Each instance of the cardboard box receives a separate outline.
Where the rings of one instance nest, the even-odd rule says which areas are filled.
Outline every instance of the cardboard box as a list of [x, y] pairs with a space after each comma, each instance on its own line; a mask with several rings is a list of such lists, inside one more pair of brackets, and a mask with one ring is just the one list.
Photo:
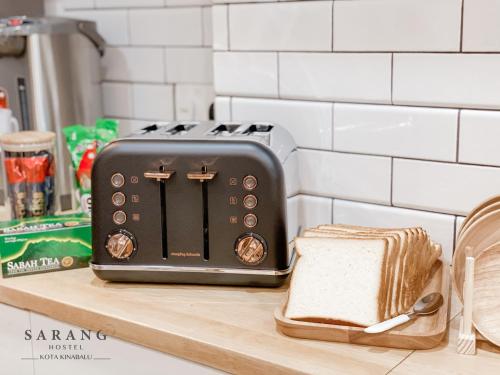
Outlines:
[[23, 219], [4, 222], [0, 222], [0, 259], [3, 277], [11, 277], [46, 272], [87, 267], [92, 253], [91, 230], [91, 220], [86, 214], [72, 214], [59, 216]]

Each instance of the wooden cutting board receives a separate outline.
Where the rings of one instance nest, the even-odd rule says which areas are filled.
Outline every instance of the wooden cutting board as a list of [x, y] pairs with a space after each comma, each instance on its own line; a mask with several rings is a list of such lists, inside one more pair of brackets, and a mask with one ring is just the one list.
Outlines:
[[449, 266], [440, 259], [435, 264], [428, 284], [422, 294], [423, 296], [433, 292], [440, 292], [444, 298], [444, 304], [435, 315], [420, 317], [405, 324], [388, 331], [377, 334], [367, 334], [363, 332], [363, 328], [338, 325], [304, 322], [287, 319], [284, 315], [287, 301], [279, 308], [275, 309], [275, 320], [277, 329], [285, 335], [300, 338], [377, 346], [406, 349], [429, 349], [438, 345], [446, 335], [449, 310], [450, 274]]

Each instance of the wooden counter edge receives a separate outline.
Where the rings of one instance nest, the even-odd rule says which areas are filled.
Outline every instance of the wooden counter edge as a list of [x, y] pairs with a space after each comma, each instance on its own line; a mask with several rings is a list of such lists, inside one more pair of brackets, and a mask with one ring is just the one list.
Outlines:
[[[47, 300], [37, 295], [22, 291], [12, 289], [0, 284], [0, 302], [12, 306], [44, 315], [57, 320], [95, 331], [99, 330], [107, 335], [140, 345], [145, 347], [231, 373], [246, 374], [265, 373], [280, 374], [306, 374], [292, 368], [283, 366], [257, 359], [229, 349], [151, 328], [117, 317], [109, 317], [87, 309], [83, 315], [80, 309], [71, 305], [55, 301]], [[145, 329], [149, 332], [146, 338], [143, 333]], [[94, 325], [90, 322], [100, 322]]]

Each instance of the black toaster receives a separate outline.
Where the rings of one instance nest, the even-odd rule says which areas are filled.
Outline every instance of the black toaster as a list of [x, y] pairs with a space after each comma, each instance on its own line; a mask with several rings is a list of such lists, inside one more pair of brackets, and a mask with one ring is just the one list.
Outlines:
[[298, 193], [297, 149], [292, 137], [283, 127], [267, 123], [250, 123], [176, 122], [151, 125], [126, 138], [116, 140], [105, 147], [95, 161], [92, 173], [92, 224], [93, 252], [91, 267], [99, 278], [112, 281], [220, 284], [262, 286], [279, 286], [285, 281], [293, 266], [295, 255], [288, 245], [290, 239], [287, 235], [287, 198]]

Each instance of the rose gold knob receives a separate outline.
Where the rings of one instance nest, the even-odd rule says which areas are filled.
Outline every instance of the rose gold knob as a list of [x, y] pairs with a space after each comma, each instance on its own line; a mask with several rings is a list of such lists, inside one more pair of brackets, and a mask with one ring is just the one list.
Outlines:
[[256, 226], [258, 222], [257, 216], [251, 213], [244, 216], [243, 221], [244, 225], [248, 228], [252, 228]]
[[237, 256], [242, 263], [249, 265], [256, 265], [262, 262], [266, 255], [266, 247], [263, 239], [257, 238], [257, 236], [252, 234], [248, 234], [238, 239], [235, 250]]
[[251, 175], [248, 175], [243, 178], [243, 187], [247, 190], [254, 190], [257, 186], [257, 178]]
[[246, 209], [252, 209], [256, 207], [258, 202], [256, 196], [249, 194], [251, 195], [246, 195], [243, 199], [243, 203]]
[[108, 252], [113, 258], [120, 259], [126, 259], [130, 257], [133, 253], [135, 251], [135, 247], [133, 241], [129, 235], [120, 232], [113, 235], [109, 236], [106, 244], [106, 248]]

